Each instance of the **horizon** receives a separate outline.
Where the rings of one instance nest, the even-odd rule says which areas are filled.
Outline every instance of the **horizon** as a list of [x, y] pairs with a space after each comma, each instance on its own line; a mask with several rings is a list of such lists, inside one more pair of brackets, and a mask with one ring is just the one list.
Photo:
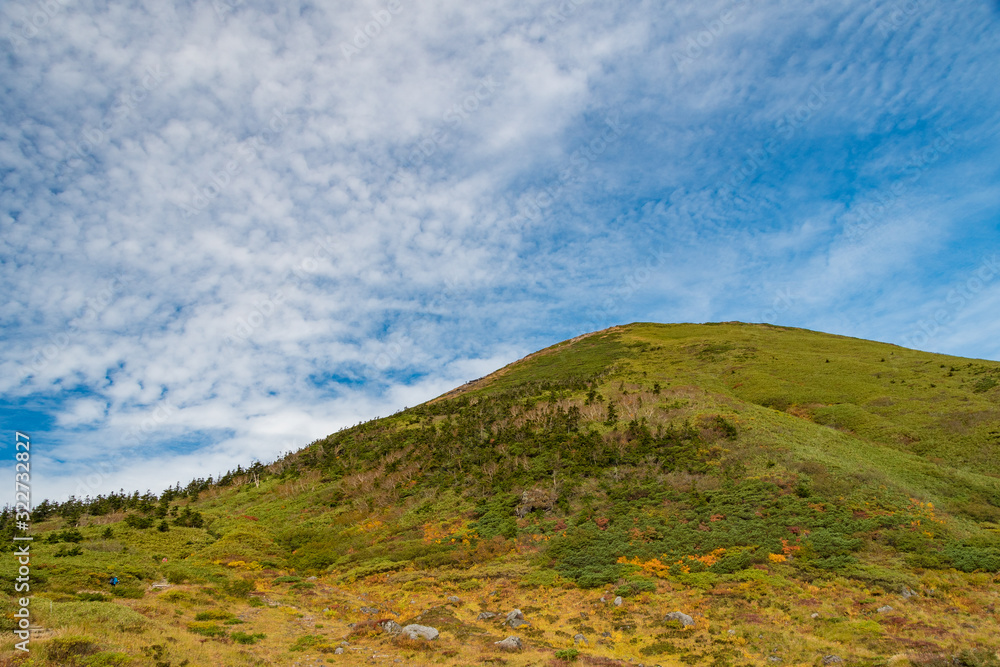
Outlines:
[[280, 456], [340, 429], [423, 402], [556, 342], [626, 322], [766, 322], [970, 358], [1000, 361], [995, 312], [1000, 312], [1000, 181], [994, 158], [1000, 147], [1000, 93], [991, 85], [1000, 50], [997, 3], [885, 5], [869, 0], [811, 8], [780, 0], [613, 6], [581, 1], [509, 3], [480, 7], [381, 1], [365, 4], [194, 3], [157, 7], [51, 3], [38, 12], [12, 3], [0, 10], [0, 48], [7, 63], [0, 143], [3, 189], [0, 265], [7, 293], [0, 325], [0, 420], [10, 442], [15, 430], [32, 435], [32, 488], [37, 498], [164, 488]]

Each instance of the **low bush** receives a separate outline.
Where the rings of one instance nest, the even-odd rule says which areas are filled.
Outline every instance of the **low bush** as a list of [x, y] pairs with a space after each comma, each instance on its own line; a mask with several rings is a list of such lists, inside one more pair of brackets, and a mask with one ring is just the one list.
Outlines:
[[82, 592], [77, 594], [77, 598], [82, 601], [89, 602], [104, 602], [109, 599], [106, 595], [99, 593]]
[[225, 635], [226, 631], [216, 623], [212, 622], [201, 622], [197, 621], [188, 624], [187, 629], [192, 633], [208, 637], [220, 637]]
[[43, 646], [44, 656], [52, 663], [66, 667], [82, 665], [85, 658], [98, 652], [99, 648], [94, 637], [75, 635], [59, 637], [48, 640]]
[[198, 612], [195, 617], [195, 621], [226, 620], [228, 620], [234, 617], [232, 613], [222, 610], [209, 610], [207, 611]]
[[130, 656], [124, 653], [118, 652], [103, 652], [85, 658], [81, 664], [85, 667], [124, 667], [133, 663]]

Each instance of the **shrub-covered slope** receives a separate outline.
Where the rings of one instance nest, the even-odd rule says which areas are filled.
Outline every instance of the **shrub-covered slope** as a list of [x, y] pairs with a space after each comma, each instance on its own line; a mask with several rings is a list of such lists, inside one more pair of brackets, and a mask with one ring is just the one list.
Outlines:
[[[121, 652], [125, 664], [155, 664], [148, 633], [162, 633], [191, 648], [172, 651], [178, 665], [186, 649], [261, 664], [294, 664], [304, 653], [330, 651], [365, 613], [438, 616], [444, 632], [436, 644], [406, 643], [355, 627], [353, 637], [410, 663], [478, 664], [494, 658], [516, 664], [565, 659], [574, 645], [581, 660], [628, 659], [665, 664], [810, 664], [829, 654], [862, 664], [965, 660], [967, 664], [990, 664], [998, 645], [995, 583], [1000, 564], [1000, 364], [925, 353], [874, 342], [765, 325], [632, 325], [586, 335], [549, 348], [423, 405], [330, 435], [276, 462], [152, 495], [85, 499], [41, 507], [33, 593], [49, 600], [48, 625], [64, 633], [81, 631], [76, 607], [102, 608], [107, 620], [89, 624], [96, 656]], [[506, 630], [475, 618], [480, 610], [507, 611], [530, 606], [535, 620], [520, 633], [529, 645], [523, 654], [498, 656], [489, 648]], [[262, 598], [325, 622], [276, 637], [272, 607], [249, 607]], [[261, 620], [244, 631], [196, 614], [221, 606]], [[696, 621], [692, 627], [664, 621], [664, 614], [681, 608]], [[114, 592], [101, 587], [112, 572], [124, 581]], [[128, 643], [113, 634], [115, 625], [131, 628]], [[160, 578], [174, 589], [148, 587]]]

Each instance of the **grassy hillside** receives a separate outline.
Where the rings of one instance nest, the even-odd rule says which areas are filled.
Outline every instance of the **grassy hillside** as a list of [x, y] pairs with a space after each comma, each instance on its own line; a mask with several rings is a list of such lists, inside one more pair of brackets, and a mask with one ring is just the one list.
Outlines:
[[[416, 408], [338, 432], [281, 460], [151, 497], [101, 498], [44, 507], [36, 517], [32, 583], [34, 620], [44, 627], [28, 660], [4, 644], [11, 665], [147, 665], [442, 664], [447, 665], [676, 664], [744, 665], [843, 664], [998, 665], [997, 586], [1000, 562], [1000, 363], [934, 355], [873, 342], [773, 326], [727, 323], [711, 325], [632, 324], [565, 341]], [[399, 639], [377, 623], [389, 620], [435, 626], [442, 634], [434, 641]], [[529, 624], [514, 629], [499, 624], [512, 609], [521, 609]], [[513, 634], [525, 641], [520, 651], [504, 652], [493, 643]], [[691, 617], [691, 626], [665, 617], [676, 610]], [[15, 576], [15, 558], [3, 559], [4, 576]], [[4, 621], [13, 630], [13, 601], [8, 599]], [[114, 590], [105, 582], [112, 574], [123, 582]]]

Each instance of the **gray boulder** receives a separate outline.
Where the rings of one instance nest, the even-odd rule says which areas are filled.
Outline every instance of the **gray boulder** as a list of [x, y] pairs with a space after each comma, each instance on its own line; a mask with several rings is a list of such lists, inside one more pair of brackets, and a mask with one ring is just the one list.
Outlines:
[[489, 620], [494, 618], [498, 615], [496, 613], [488, 611], [484, 611], [478, 615], [476, 620]]
[[843, 664], [843, 660], [839, 656], [835, 655], [827, 655], [823, 657], [822, 662], [823, 665], [836, 665]]
[[894, 610], [892, 606], [887, 605], [878, 608], [877, 611], [879, 613], [885, 613], [890, 612]]
[[458, 603], [462, 600], [456, 596], [450, 596], [446, 599], [451, 603]]
[[617, 596], [614, 600], [614, 605], [619, 607], [623, 605], [623, 600], [621, 596]]
[[516, 636], [511, 636], [503, 640], [494, 643], [499, 649], [510, 651], [518, 651], [523, 649], [524, 645], [521, 639]]
[[422, 638], [428, 640], [435, 640], [439, 635], [439, 631], [432, 627], [415, 624], [411, 624], [401, 628], [401, 633], [410, 639]]
[[684, 627], [692, 626], [695, 624], [692, 617], [679, 611], [669, 612], [665, 617], [664, 621], [680, 621]]
[[334, 654], [339, 655], [343, 654], [344, 653], [344, 649], [342, 647], [338, 647], [334, 650]]
[[362, 606], [360, 609], [361, 613], [367, 614], [371, 615], [380, 613], [378, 612], [380, 611], [376, 608], [366, 606]]
[[380, 624], [384, 632], [385, 632], [391, 635], [398, 635], [402, 633], [403, 629], [398, 623], [392, 620], [387, 620], [380, 623]]
[[907, 586], [903, 586], [901, 592], [902, 597], [907, 600], [913, 597], [919, 596], [918, 594]]
[[574, 644], [588, 644], [586, 637], [582, 634], [578, 634], [573, 637]]
[[529, 625], [529, 622], [525, 620], [524, 614], [519, 609], [515, 609], [507, 614], [504, 623], [509, 627], [515, 629], [522, 626]]

